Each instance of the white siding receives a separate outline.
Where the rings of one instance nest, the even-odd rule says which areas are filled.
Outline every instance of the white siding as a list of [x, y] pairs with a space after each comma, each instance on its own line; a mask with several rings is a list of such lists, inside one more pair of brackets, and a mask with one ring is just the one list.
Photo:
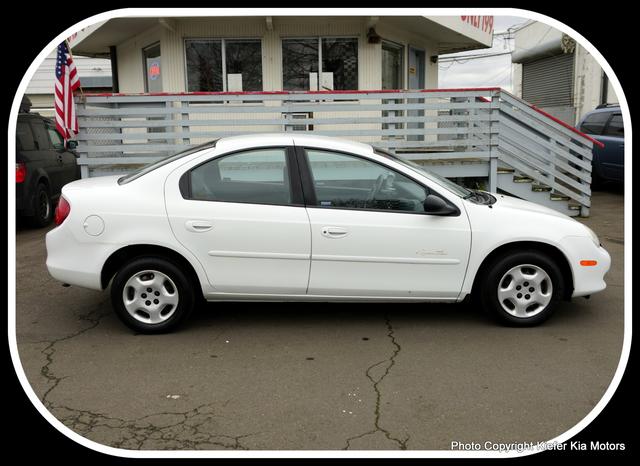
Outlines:
[[144, 70], [142, 49], [154, 43], [160, 41], [162, 58], [161, 69], [163, 85], [166, 89], [165, 75], [167, 74], [167, 68], [171, 68], [171, 66], [167, 66], [168, 60], [165, 62], [163, 45], [161, 41], [164, 29], [162, 26], [158, 25], [122, 43], [117, 46], [117, 57], [119, 84], [120, 92], [127, 93], [139, 93], [144, 92]]
[[[55, 51], [48, 55], [36, 71], [33, 76], [27, 87], [26, 94], [53, 94], [55, 64], [56, 62], [56, 53]], [[87, 77], [111, 76], [110, 60], [106, 59], [100, 59], [78, 56], [74, 56], [74, 62], [79, 74], [80, 78]]]

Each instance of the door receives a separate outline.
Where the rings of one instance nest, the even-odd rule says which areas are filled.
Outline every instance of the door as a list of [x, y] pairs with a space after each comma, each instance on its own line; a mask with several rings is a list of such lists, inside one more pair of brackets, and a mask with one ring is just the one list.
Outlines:
[[604, 147], [594, 145], [593, 150], [593, 175], [604, 180], [617, 181], [623, 181], [624, 175], [624, 130], [622, 116], [620, 112], [608, 111], [596, 111], [587, 115], [579, 125], [579, 129], [583, 132], [593, 137], [604, 144]]
[[[381, 64], [382, 74], [382, 89], [389, 90], [399, 90], [404, 88], [403, 81], [404, 68], [403, 64], [404, 46], [388, 41], [382, 41], [382, 60]], [[403, 117], [403, 110], [386, 110], [382, 112], [382, 117]], [[403, 123], [382, 123], [382, 130], [397, 129], [402, 129]], [[403, 99], [383, 99], [382, 104], [401, 104]], [[384, 137], [389, 138], [400, 138], [403, 136], [391, 134]]]
[[143, 57], [145, 69], [145, 92], [163, 92], [162, 80], [161, 53], [160, 44], [156, 43], [143, 49]]
[[34, 138], [35, 150], [30, 154], [34, 163], [34, 168], [38, 167], [45, 171], [49, 179], [51, 194], [53, 196], [57, 195], [61, 190], [63, 178], [62, 165], [58, 158], [58, 154], [52, 145], [43, 120], [39, 118], [30, 118], [30, 122]]
[[424, 214], [423, 203], [428, 193], [438, 194], [408, 177], [383, 165], [354, 155], [309, 148], [299, 153], [301, 166], [309, 166], [311, 194], [306, 193], [312, 240], [311, 270], [308, 294], [322, 295], [454, 299], [459, 295], [465, 273], [471, 242], [470, 228], [466, 215], [443, 217]]
[[604, 148], [595, 147], [599, 154], [600, 162], [602, 166], [602, 171], [605, 178], [615, 181], [623, 182], [624, 176], [624, 130], [622, 117], [621, 113], [613, 113], [611, 117], [608, 121], [601, 136], [596, 138], [605, 144]]
[[[425, 51], [413, 47], [409, 47], [408, 54], [408, 89], [425, 89]], [[424, 116], [424, 110], [408, 110], [408, 116]], [[414, 123], [416, 122], [407, 124], [409, 129], [420, 129], [424, 128], [424, 123]], [[423, 135], [408, 135], [407, 140], [421, 141], [425, 139]], [[423, 103], [425, 99], [409, 99], [409, 103]]]
[[54, 151], [59, 170], [60, 180], [59, 178], [60, 187], [77, 179], [77, 163], [76, 156], [65, 148], [64, 141], [53, 125], [45, 122], [45, 127], [47, 131], [50, 143]]
[[[195, 255], [203, 265], [210, 283], [218, 293], [243, 294], [304, 294], [307, 288], [310, 262], [310, 235], [308, 218], [302, 202], [298, 173], [293, 150], [281, 146], [237, 152], [212, 159], [192, 168], [183, 175], [179, 170], [170, 175], [165, 186], [167, 210], [172, 229], [178, 241]], [[181, 175], [187, 187], [182, 195], [177, 189]]]
[[526, 101], [537, 106], [557, 118], [571, 125], [575, 124], [574, 83], [574, 74], [575, 62], [573, 53], [561, 53], [556, 55], [541, 58], [522, 64], [522, 98]]

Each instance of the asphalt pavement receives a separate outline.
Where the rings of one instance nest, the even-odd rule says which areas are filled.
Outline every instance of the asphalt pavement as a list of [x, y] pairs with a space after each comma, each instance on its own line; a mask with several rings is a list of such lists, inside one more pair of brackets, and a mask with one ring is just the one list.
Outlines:
[[613, 189], [593, 193], [591, 217], [582, 220], [597, 232], [613, 259], [607, 289], [588, 300], [581, 298], [562, 304], [552, 319], [540, 327], [518, 329], [499, 326], [471, 306], [432, 304], [216, 303], [201, 307], [177, 333], [153, 336], [135, 334], [120, 323], [111, 310], [108, 293], [63, 286], [48, 275], [45, 265], [44, 231], [17, 227], [17, 339], [21, 362], [32, 387], [48, 409], [71, 429], [102, 444], [127, 449], [384, 449], [450, 449], [452, 442], [531, 442], [548, 440], [570, 429], [590, 412], [609, 386], [620, 358], [623, 336], [623, 265], [624, 261], [623, 194]]

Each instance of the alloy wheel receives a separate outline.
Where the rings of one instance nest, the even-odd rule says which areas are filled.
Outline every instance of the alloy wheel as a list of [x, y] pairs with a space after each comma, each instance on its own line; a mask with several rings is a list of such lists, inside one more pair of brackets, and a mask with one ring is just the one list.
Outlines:
[[497, 293], [500, 304], [504, 310], [511, 315], [520, 318], [530, 318], [542, 312], [548, 306], [551, 301], [553, 293], [553, 288], [550, 276], [541, 267], [531, 264], [522, 264], [512, 268], [505, 273], [499, 282]]

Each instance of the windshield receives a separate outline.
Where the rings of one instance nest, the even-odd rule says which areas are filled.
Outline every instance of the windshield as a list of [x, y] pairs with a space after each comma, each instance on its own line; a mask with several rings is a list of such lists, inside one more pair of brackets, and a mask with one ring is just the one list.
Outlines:
[[215, 146], [218, 139], [192, 147], [182, 151], [146, 165], [118, 179], [118, 183], [122, 185], [134, 180], [158, 168], [181, 158], [187, 156], [204, 149], [216, 147]]
[[474, 195], [473, 192], [443, 177], [428, 170], [424, 167], [412, 161], [404, 159], [383, 149], [374, 146], [374, 152], [380, 155], [390, 158], [396, 162], [401, 164], [418, 172], [434, 182], [446, 188], [458, 196], [466, 199]]

